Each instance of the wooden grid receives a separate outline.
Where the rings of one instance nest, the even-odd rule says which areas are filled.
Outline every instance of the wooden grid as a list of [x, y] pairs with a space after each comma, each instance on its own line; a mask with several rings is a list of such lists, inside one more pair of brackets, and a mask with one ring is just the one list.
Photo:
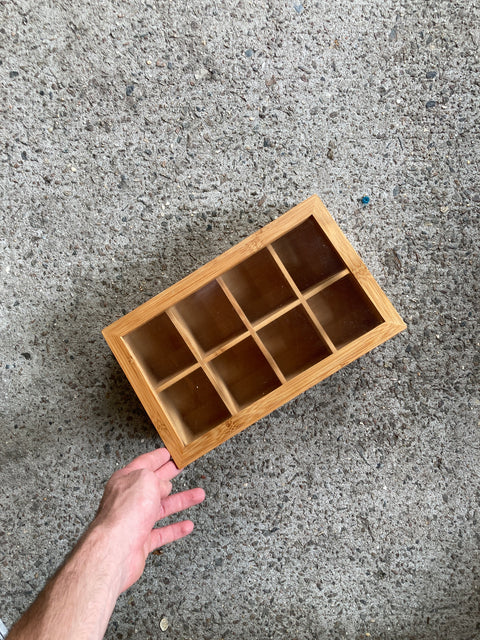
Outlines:
[[404, 329], [404, 323], [317, 196], [313, 196], [273, 222], [106, 328], [102, 333], [131, 383], [177, 465], [183, 467], [326, 377]]

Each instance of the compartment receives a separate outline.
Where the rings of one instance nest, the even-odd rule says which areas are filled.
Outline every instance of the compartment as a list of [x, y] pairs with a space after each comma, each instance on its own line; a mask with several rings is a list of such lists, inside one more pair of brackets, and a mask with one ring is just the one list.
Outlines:
[[215, 279], [185, 299], [177, 303], [176, 307], [185, 323], [187, 325], [200, 346], [206, 352], [237, 336], [246, 331], [244, 324], [218, 283]]
[[230, 413], [208, 378], [203, 369], [198, 369], [162, 391], [159, 396], [165, 407], [179, 435], [186, 444], [227, 419]]
[[221, 377], [228, 389], [240, 408], [252, 403], [280, 386], [280, 382], [263, 354], [251, 336], [228, 350], [213, 360], [211, 364], [217, 375]]
[[328, 356], [331, 352], [309, 317], [304, 308], [300, 306], [288, 312], [258, 331], [258, 335], [278, 365], [284, 376], [288, 379], [301, 372]]
[[294, 293], [268, 249], [263, 249], [224, 274], [222, 278], [252, 324], [269, 313], [296, 299]]
[[300, 291], [304, 291], [345, 268], [344, 263], [314, 218], [310, 217], [301, 224], [277, 240], [272, 245]]
[[316, 316], [337, 348], [341, 347], [369, 331], [383, 322], [383, 319], [373, 304], [353, 276], [349, 275], [336, 282], [309, 299], [308, 303]]
[[164, 379], [169, 377], [196, 363], [196, 359], [167, 315], [163, 313], [124, 336], [124, 340], [130, 348], [152, 385], [156, 386]]

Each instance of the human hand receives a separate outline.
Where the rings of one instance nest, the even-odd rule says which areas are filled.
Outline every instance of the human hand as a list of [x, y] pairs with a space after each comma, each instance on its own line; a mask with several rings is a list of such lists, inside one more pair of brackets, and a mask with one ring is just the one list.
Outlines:
[[201, 502], [205, 496], [203, 489], [194, 489], [171, 495], [171, 481], [179, 472], [166, 449], [158, 449], [137, 458], [124, 468], [114, 473], [107, 484], [96, 517], [64, 563], [44, 588], [33, 604], [15, 624], [8, 637], [12, 640], [26, 640], [32, 638], [39, 640], [81, 640], [87, 637], [96, 640], [103, 638], [118, 595], [131, 586], [142, 574], [148, 554], [154, 549], [188, 534], [193, 530], [193, 523], [188, 520], [160, 528], [154, 528], [155, 523], [163, 518]]
[[189, 534], [193, 529], [193, 524], [189, 519], [160, 528], [153, 528], [156, 522], [168, 516], [188, 508], [203, 501], [205, 497], [203, 489], [198, 488], [171, 495], [172, 487], [171, 480], [180, 473], [166, 448], [160, 448], [136, 458], [125, 467], [115, 472], [107, 483], [97, 514], [92, 524], [92, 528], [100, 528], [107, 533], [111, 548], [115, 549], [117, 559], [122, 569], [119, 594], [129, 588], [142, 575], [148, 554], [155, 549]]

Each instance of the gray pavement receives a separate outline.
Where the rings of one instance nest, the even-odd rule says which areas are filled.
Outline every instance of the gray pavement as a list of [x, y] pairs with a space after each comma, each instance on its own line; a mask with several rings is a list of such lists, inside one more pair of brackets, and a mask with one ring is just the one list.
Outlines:
[[[143, 578], [119, 600], [106, 637], [184, 640], [353, 638], [466, 640], [480, 637], [479, 588], [480, 553], [478, 285], [479, 275], [479, 1], [447, 0], [231, 1], [59, 1], [7, 0], [0, 3], [1, 383], [0, 460], [0, 617], [9, 627], [36, 595], [93, 516], [105, 481], [116, 468], [161, 442], [101, 336], [101, 329], [305, 198], [318, 193], [409, 326], [407, 330], [186, 468], [175, 487], [204, 486], [208, 500], [193, 510], [195, 533], [149, 559]], [[159, 630], [164, 616], [170, 628]]]

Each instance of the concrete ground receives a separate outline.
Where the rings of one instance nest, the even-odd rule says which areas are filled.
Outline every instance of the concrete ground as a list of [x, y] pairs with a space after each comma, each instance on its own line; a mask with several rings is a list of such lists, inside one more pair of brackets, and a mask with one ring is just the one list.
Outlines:
[[[479, 380], [478, 376], [479, 50], [480, 2], [455, 0], [206, 1], [65, 1], [7, 0], [0, 5], [1, 165], [1, 282], [0, 617], [9, 627], [36, 595], [93, 516], [105, 482], [116, 467], [162, 443], [100, 335], [102, 328], [310, 195], [318, 193], [409, 326], [407, 331], [349, 366], [188, 467], [176, 482], [176, 488], [204, 486], [208, 501], [193, 510], [195, 533], [150, 558], [143, 578], [119, 600], [106, 637], [184, 640], [353, 638], [466, 640], [480, 637]], [[159, 629], [163, 616], [170, 622], [167, 632]]]

